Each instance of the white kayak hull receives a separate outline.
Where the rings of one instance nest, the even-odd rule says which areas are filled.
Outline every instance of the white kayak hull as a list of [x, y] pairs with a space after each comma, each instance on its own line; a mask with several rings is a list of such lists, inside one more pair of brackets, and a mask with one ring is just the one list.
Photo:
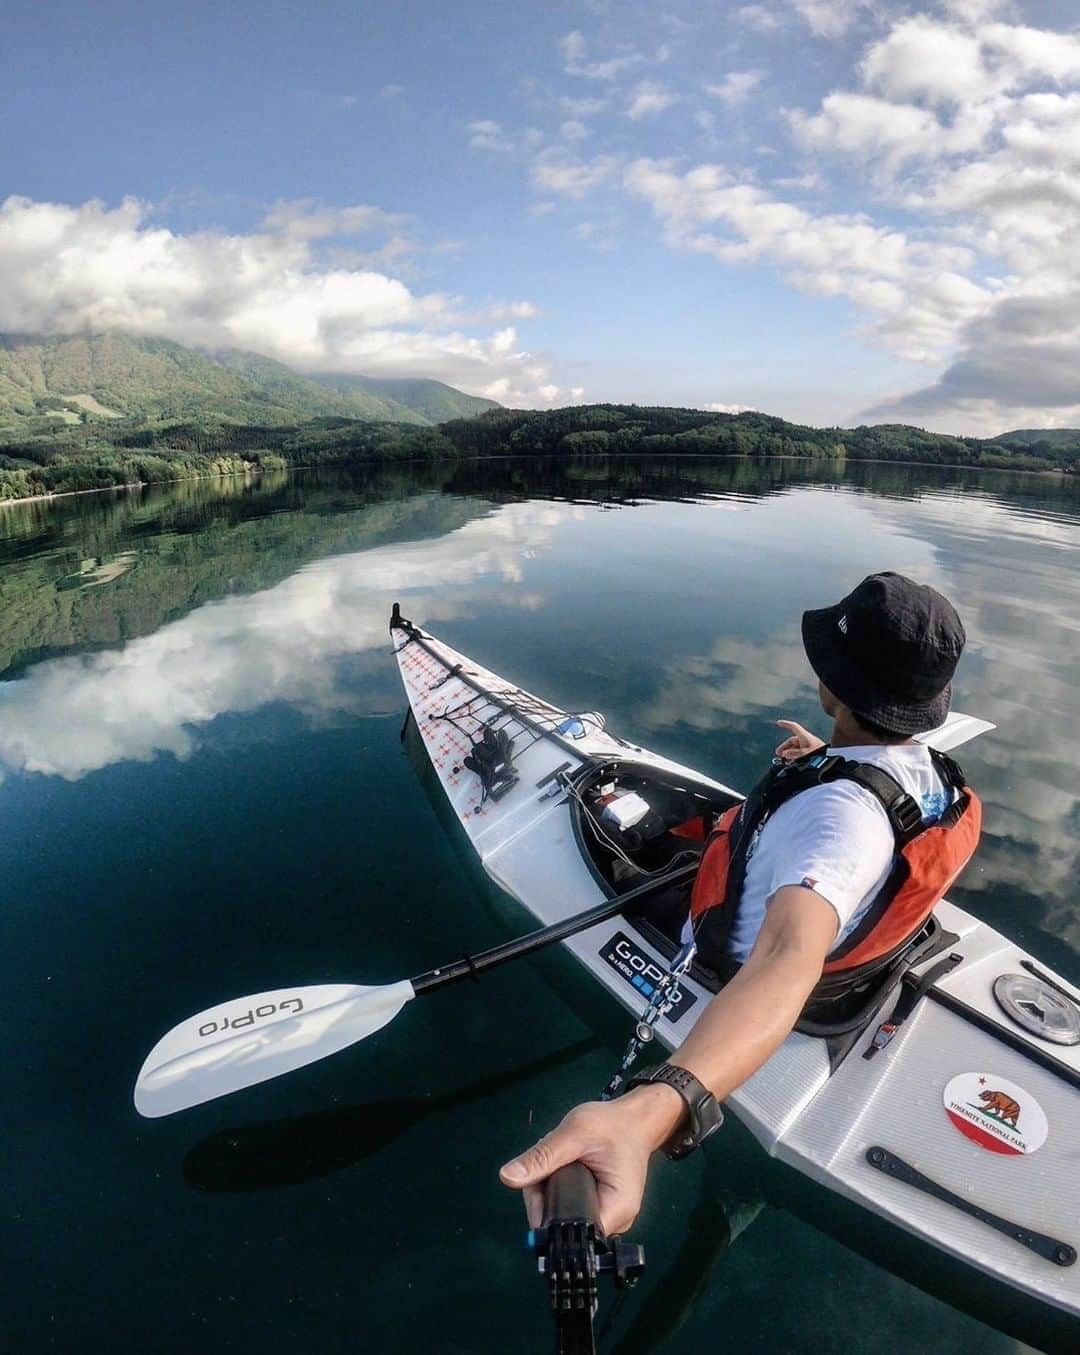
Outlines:
[[[1023, 951], [975, 917], [944, 901], [935, 912], [941, 924], [960, 939], [949, 948], [964, 957], [915, 1008], [889, 1045], [870, 1060], [861, 1057], [894, 1000], [892, 996], [834, 1070], [825, 1040], [794, 1031], [769, 1061], [725, 1102], [770, 1154], [922, 1239], [1039, 1301], [1080, 1316], [1080, 1263], [1061, 1264], [956, 1206], [871, 1166], [867, 1153], [880, 1147], [953, 1195], [1025, 1232], [1080, 1247], [1080, 1157], [1080, 1045], [1057, 1045], [1025, 1031], [1001, 1011], [991, 989], [999, 974], [1022, 972]], [[583, 851], [554, 771], [572, 775], [592, 759], [621, 759], [733, 796], [723, 784], [608, 734], [599, 717], [581, 716], [560, 734], [559, 725], [576, 718], [532, 696], [423, 632], [394, 629], [392, 637], [410, 708], [441, 787], [489, 877], [546, 926], [592, 907], [609, 895]], [[652, 965], [657, 975], [667, 966], [662, 952], [628, 919], [617, 917], [563, 943], [597, 981], [630, 1011], [641, 1012]], [[498, 800], [483, 796], [479, 778], [462, 764], [484, 722], [496, 722], [515, 736], [515, 783]], [[657, 1027], [657, 1037], [670, 1050], [681, 1042], [713, 994], [690, 976], [683, 980], [683, 1001]], [[925, 738], [945, 750], [991, 725], [959, 715]], [[1005, 1098], [985, 1113], [980, 1112], [980, 1086]], [[1009, 1098], [1022, 1107], [1013, 1128]]]

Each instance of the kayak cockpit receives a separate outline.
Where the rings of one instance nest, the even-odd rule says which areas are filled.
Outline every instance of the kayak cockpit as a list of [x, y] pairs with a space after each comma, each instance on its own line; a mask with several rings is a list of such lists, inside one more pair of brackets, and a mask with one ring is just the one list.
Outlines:
[[[740, 798], [706, 783], [666, 774], [657, 768], [627, 760], [611, 760], [591, 765], [565, 783], [576, 837], [583, 856], [609, 896], [625, 893], [700, 855], [705, 834], [714, 819]], [[690, 886], [683, 886], [685, 896]]]
[[[740, 798], [733, 793], [630, 760], [613, 760], [591, 765], [566, 784], [575, 836], [583, 858], [607, 895], [615, 898], [698, 858], [710, 824]], [[691, 882], [685, 879], [654, 896], [642, 910], [628, 912], [627, 919], [668, 958], [674, 955], [689, 908]], [[704, 967], [695, 965], [696, 978], [714, 991], [720, 987], [719, 977]]]

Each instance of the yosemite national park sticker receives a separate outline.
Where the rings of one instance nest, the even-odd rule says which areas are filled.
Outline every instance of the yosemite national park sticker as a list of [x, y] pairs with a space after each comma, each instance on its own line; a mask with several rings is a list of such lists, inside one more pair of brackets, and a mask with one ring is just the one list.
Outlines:
[[1049, 1124], [1041, 1106], [1029, 1092], [997, 1074], [969, 1072], [957, 1075], [948, 1082], [943, 1097], [946, 1113], [959, 1131], [986, 1150], [1007, 1155], [1020, 1155], [1034, 1152], [1046, 1141]]

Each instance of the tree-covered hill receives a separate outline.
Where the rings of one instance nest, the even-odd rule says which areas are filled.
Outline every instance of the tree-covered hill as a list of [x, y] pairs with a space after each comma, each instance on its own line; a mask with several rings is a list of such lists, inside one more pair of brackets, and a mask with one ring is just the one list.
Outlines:
[[420, 380], [385, 382], [363, 377], [310, 378], [266, 357], [239, 351], [201, 352], [164, 339], [104, 334], [87, 336], [0, 336], [0, 428], [8, 434], [45, 435], [85, 422], [208, 420], [260, 425], [293, 425], [324, 416], [424, 425], [493, 408], [495, 402], [465, 395], [439, 383]]
[[1007, 434], [993, 441], [935, 433], [905, 425], [884, 424], [852, 428], [813, 428], [754, 411], [730, 415], [689, 409], [623, 405], [589, 405], [546, 411], [494, 410], [478, 418], [442, 423], [438, 433], [460, 450], [483, 454], [588, 452], [595, 453], [660, 452], [726, 455], [837, 457], [1025, 469], [1067, 468], [1080, 459], [1080, 431], [1033, 456], [1025, 434], [1012, 443]]
[[999, 435], [988, 441], [1013, 447], [1026, 447], [1037, 453], [1040, 448], [1056, 450], [1074, 449], [1080, 445], [1080, 429], [1070, 428], [1053, 428], [1050, 429], [1017, 430]]
[[408, 378], [387, 379], [345, 374], [313, 374], [312, 381], [348, 397], [359, 396], [403, 406], [423, 417], [424, 421], [434, 424], [457, 418], [471, 417], [500, 407], [495, 401], [469, 395], [439, 381]]
[[113, 420], [95, 416], [45, 435], [28, 431], [0, 437], [0, 500], [135, 482], [152, 483], [205, 474], [233, 473], [291, 465], [457, 459], [490, 456], [698, 455], [889, 461], [1003, 469], [1072, 471], [1080, 457], [1080, 438], [1033, 446], [1028, 441], [984, 440], [932, 433], [900, 424], [817, 429], [753, 411], [734, 415], [688, 409], [602, 404], [541, 411], [494, 409], [479, 416], [426, 426], [329, 416], [291, 424], [265, 419], [244, 423], [202, 414], [179, 419]]

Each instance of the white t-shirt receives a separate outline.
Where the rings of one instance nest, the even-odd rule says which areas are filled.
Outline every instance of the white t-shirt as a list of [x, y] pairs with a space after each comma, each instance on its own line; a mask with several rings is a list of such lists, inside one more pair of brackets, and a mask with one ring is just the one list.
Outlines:
[[[790, 885], [807, 887], [826, 900], [837, 913], [838, 930], [834, 950], [856, 927], [888, 877], [895, 854], [895, 839], [886, 813], [876, 797], [850, 780], [841, 779], [805, 790], [780, 806], [770, 817], [750, 845], [743, 893], [728, 940], [728, 953], [739, 962], [746, 960], [757, 938], [770, 900], [780, 888]], [[938, 820], [954, 798], [952, 790], [938, 776], [925, 745], [916, 744], [843, 747], [834, 751], [849, 759], [874, 764], [890, 774], [921, 805], [924, 823]]]

